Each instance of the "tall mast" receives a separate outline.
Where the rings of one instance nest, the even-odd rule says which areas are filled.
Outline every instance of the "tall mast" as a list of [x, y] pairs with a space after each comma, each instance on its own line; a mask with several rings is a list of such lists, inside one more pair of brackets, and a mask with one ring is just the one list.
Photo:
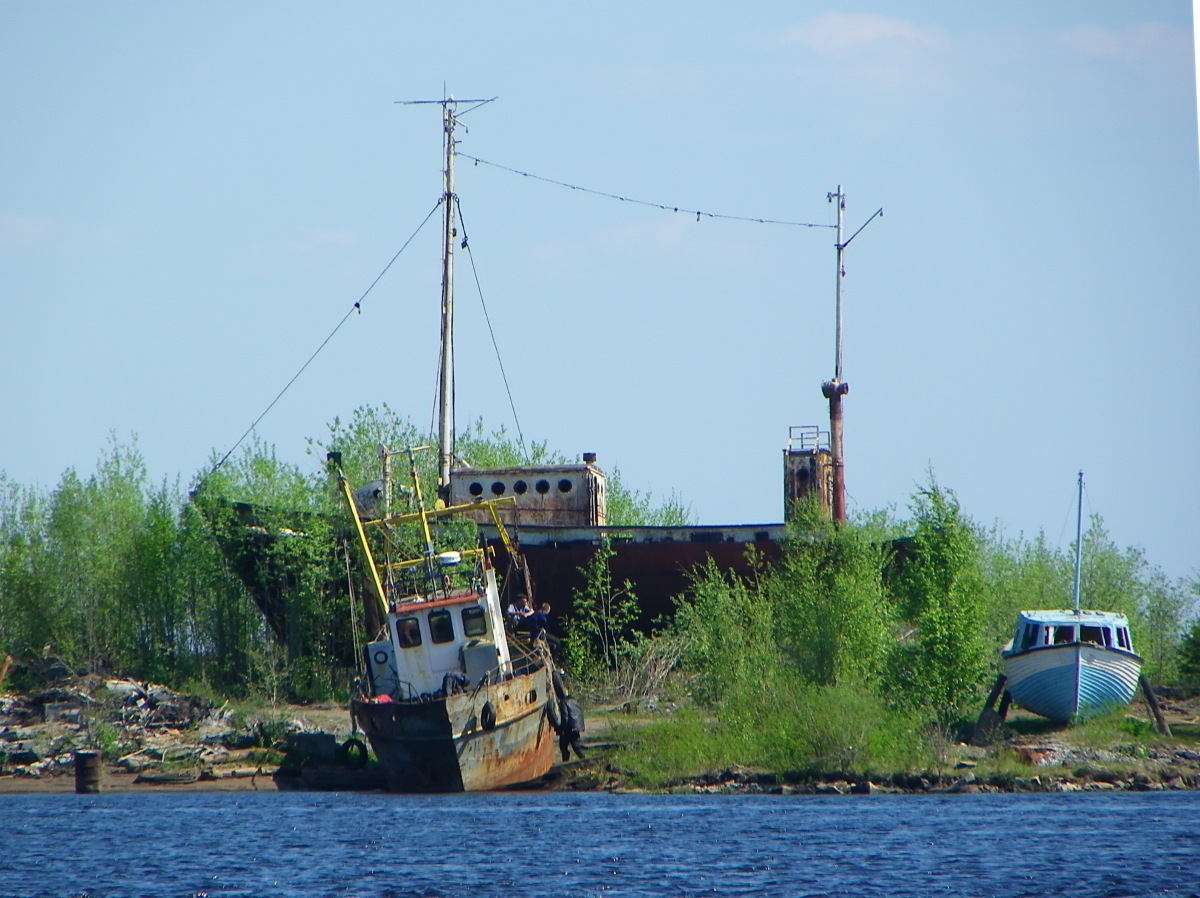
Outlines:
[[835, 522], [845, 522], [846, 516], [843, 442], [843, 416], [842, 399], [849, 391], [849, 385], [843, 381], [842, 350], [842, 291], [845, 272], [843, 260], [846, 247], [874, 218], [883, 214], [882, 208], [876, 211], [850, 238], [843, 241], [843, 224], [845, 197], [839, 184], [836, 193], [826, 194], [829, 201], [837, 200], [836, 273], [835, 374], [833, 380], [822, 383], [822, 394], [828, 399], [830, 408], [830, 445], [833, 475], [832, 518]]
[[845, 204], [845, 197], [839, 184], [836, 193], [829, 195], [829, 199], [837, 199], [836, 252], [836, 292], [835, 351], [835, 369], [834, 382], [842, 383], [842, 299], [843, 281], [845, 273], [843, 258], [845, 247], [843, 243], [843, 224]]
[[1073, 594], [1073, 610], [1077, 615], [1080, 610], [1081, 572], [1082, 530], [1082, 502], [1084, 474], [1081, 469], [1078, 474], [1077, 523]]
[[836, 258], [837, 265], [836, 284], [835, 361], [835, 375], [832, 381], [822, 383], [822, 393], [829, 400], [830, 416], [830, 436], [833, 476], [832, 519], [837, 522], [846, 521], [843, 440], [843, 418], [842, 397], [849, 392], [849, 384], [842, 382], [842, 284], [844, 275], [843, 254], [845, 247], [843, 243], [843, 216], [845, 205], [845, 197], [839, 184], [837, 192], [828, 194], [828, 200], [837, 202]]
[[446, 102], [443, 106], [445, 164], [443, 268], [441, 322], [441, 356], [439, 406], [439, 458], [438, 491], [442, 499], [448, 501], [454, 437], [454, 380], [453, 305], [454, 298], [453, 279], [453, 260], [456, 231], [455, 222], [454, 163], [456, 147], [454, 133], [456, 121], [454, 103]]

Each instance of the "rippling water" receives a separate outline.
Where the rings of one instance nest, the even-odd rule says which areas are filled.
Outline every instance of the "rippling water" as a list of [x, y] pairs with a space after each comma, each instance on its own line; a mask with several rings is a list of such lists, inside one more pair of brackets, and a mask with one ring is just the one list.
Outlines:
[[364, 794], [183, 792], [0, 796], [0, 896], [296, 896], [345, 895], [390, 898], [457, 896], [686, 896], [697, 895], [1078, 896], [1200, 895], [1200, 793], [815, 797], [811, 796], [693, 796], [525, 793], [425, 797]]

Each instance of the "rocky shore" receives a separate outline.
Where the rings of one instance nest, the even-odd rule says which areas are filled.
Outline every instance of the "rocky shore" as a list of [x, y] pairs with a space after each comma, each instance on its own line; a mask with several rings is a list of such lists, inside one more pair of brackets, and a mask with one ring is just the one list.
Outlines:
[[[101, 752], [103, 789], [187, 789], [233, 791], [286, 788], [347, 790], [384, 788], [378, 770], [348, 765], [346, 748], [353, 735], [348, 710], [337, 705], [291, 706], [254, 712], [238, 711], [196, 695], [182, 694], [150, 683], [65, 675], [44, 689], [24, 695], [0, 695], [0, 792], [73, 791], [76, 751]], [[813, 795], [864, 795], [886, 793], [942, 794], [1000, 792], [1150, 791], [1200, 789], [1200, 700], [1170, 695], [1162, 702], [1178, 736], [1171, 739], [1130, 739], [1102, 747], [1072, 744], [1070, 728], [1031, 732], [1009, 731], [1003, 740], [986, 748], [952, 744], [937, 770], [864, 775], [851, 772], [783, 772], [734, 767], [661, 784], [656, 790], [674, 793]], [[603, 713], [589, 712], [588, 759], [559, 765], [530, 787], [554, 790], [642, 791], [634, 774], [612, 764]]]
[[337, 766], [339, 738], [350, 738], [349, 713], [335, 705], [284, 708], [257, 712], [237, 711], [197, 695], [178, 693], [159, 685], [128, 680], [64, 675], [43, 689], [23, 695], [0, 694], [0, 792], [31, 791], [69, 791], [74, 788], [75, 756], [80, 750], [101, 752], [103, 784], [105, 789], [145, 788], [250, 789], [276, 788], [275, 776], [289, 761]]
[[[867, 795], [876, 794], [941, 794], [1051, 792], [1172, 791], [1200, 789], [1200, 752], [1184, 750], [1159, 757], [1158, 769], [1109, 769], [1095, 759], [1076, 767], [1026, 775], [999, 773], [976, 774], [971, 763], [959, 763], [953, 772], [898, 773], [882, 776], [824, 775], [763, 771], [737, 767], [679, 780], [658, 791], [679, 794]], [[545, 779], [546, 788], [574, 791], [648, 791], [629, 786], [630, 774], [609, 765], [594, 770], [552, 771]], [[1076, 752], [1069, 749], [1063, 753], [1063, 764]]]

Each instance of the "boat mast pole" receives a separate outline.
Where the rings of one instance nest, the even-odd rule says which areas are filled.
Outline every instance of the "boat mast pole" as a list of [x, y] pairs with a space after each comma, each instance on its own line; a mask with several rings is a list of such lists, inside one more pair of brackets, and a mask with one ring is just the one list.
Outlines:
[[456, 233], [455, 220], [454, 167], [455, 151], [455, 105], [447, 101], [443, 106], [445, 165], [443, 273], [441, 321], [441, 359], [439, 405], [439, 458], [438, 495], [444, 502], [449, 503], [450, 475], [453, 451], [454, 406], [453, 279], [453, 258]]
[[1073, 598], [1073, 609], [1075, 614], [1079, 614], [1080, 608], [1081, 575], [1082, 525], [1082, 496], [1084, 475], [1081, 469], [1078, 474], [1077, 519], [1076, 547], [1074, 573]]

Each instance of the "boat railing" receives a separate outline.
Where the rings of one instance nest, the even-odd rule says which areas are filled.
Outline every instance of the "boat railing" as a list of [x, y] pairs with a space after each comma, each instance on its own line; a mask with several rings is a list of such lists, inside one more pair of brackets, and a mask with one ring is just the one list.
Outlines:
[[530, 672], [547, 663], [548, 648], [543, 639], [532, 643], [514, 635], [509, 636], [508, 642], [511, 660], [512, 671], [513, 675], [520, 675]]
[[828, 431], [823, 431], [816, 425], [794, 425], [789, 427], [788, 446], [788, 451], [811, 451], [828, 450], [830, 443], [830, 435]]

